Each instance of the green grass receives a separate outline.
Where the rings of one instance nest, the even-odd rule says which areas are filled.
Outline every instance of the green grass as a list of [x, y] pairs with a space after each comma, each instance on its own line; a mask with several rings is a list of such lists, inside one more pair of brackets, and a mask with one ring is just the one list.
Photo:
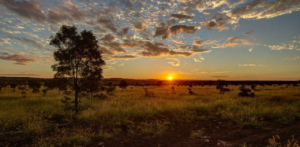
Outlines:
[[[0, 93], [0, 132], [12, 132], [21, 131], [24, 133], [19, 134], [20, 138], [24, 137], [31, 138], [30, 143], [37, 146], [51, 145], [56, 146], [84, 146], [96, 139], [104, 140], [108, 138], [116, 137], [121, 134], [158, 136], [167, 131], [169, 126], [176, 123], [187, 123], [197, 121], [206, 121], [218, 119], [220, 121], [230, 121], [238, 124], [243, 128], [263, 128], [265, 123], [270, 123], [283, 124], [287, 125], [300, 120], [300, 91], [299, 87], [292, 87], [280, 89], [280, 86], [275, 86], [256, 87], [262, 91], [255, 92], [256, 98], [242, 98], [237, 96], [239, 91], [237, 86], [230, 86], [233, 91], [228, 93], [222, 94], [212, 86], [195, 86], [191, 89], [198, 95], [192, 96], [188, 94], [187, 86], [175, 87], [175, 93], [172, 92], [171, 86], [159, 87], [147, 87], [149, 91], [154, 92], [155, 97], [145, 97], [143, 87], [133, 87], [133, 89], [124, 90], [118, 89], [115, 94], [104, 100], [93, 99], [95, 100], [84, 99], [80, 105], [80, 113], [75, 122], [73, 110], [64, 110], [64, 104], [60, 102], [64, 95], [55, 90], [48, 91], [46, 97], [43, 97], [43, 92], [34, 94], [30, 91], [26, 91], [26, 99], [18, 89], [14, 92], [10, 89], [3, 89]], [[68, 124], [68, 126], [59, 129], [55, 129], [55, 124]]]

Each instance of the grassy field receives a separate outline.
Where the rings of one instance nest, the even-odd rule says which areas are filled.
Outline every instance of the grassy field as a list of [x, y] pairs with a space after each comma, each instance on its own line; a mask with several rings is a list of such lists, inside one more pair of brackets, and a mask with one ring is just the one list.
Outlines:
[[[83, 99], [80, 105], [80, 113], [76, 118], [71, 108], [73, 104], [67, 108], [61, 101], [65, 96], [54, 89], [48, 92], [44, 98], [42, 93], [33, 94], [30, 90], [23, 94], [18, 90], [12, 93], [12, 89], [3, 89], [0, 93], [0, 146], [102, 146], [103, 144], [107, 147], [112, 146], [125, 146], [123, 144], [130, 143], [130, 146], [177, 146], [167, 141], [177, 137], [170, 133], [177, 134], [183, 133], [182, 143], [192, 147], [194, 143], [199, 145], [203, 142], [203, 146], [214, 146], [227, 144], [233, 146], [246, 146], [250, 144], [256, 144], [249, 140], [248, 142], [246, 136], [265, 133], [265, 136], [259, 138], [262, 145], [279, 146], [279, 141], [282, 146], [288, 143], [287, 139], [299, 139], [300, 132], [294, 129], [300, 129], [298, 123], [300, 120], [300, 87], [276, 86], [257, 86], [258, 91], [255, 92], [255, 98], [244, 98], [238, 97], [238, 86], [228, 86], [233, 91], [222, 94], [213, 86], [195, 86], [191, 88], [197, 95], [188, 95], [188, 86], [175, 86], [175, 92], [172, 91], [171, 86], [157, 87], [145, 87], [150, 91], [154, 93], [154, 97], [145, 97], [144, 87], [128, 87], [128, 90], [122, 90], [118, 88], [115, 94], [103, 100], [97, 99]], [[278, 128], [289, 128], [289, 130], [285, 130], [274, 132]], [[274, 135], [283, 135], [281, 141]], [[223, 133], [225, 136], [217, 136]], [[238, 140], [244, 137], [246, 140]], [[229, 134], [232, 134], [231, 139]], [[295, 125], [299, 127], [294, 128]]]

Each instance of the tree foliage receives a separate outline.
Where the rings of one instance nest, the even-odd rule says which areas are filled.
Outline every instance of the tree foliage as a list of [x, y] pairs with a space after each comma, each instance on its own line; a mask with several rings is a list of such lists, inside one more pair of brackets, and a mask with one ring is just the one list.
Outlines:
[[31, 92], [35, 93], [38, 93], [40, 88], [41, 88], [41, 83], [39, 81], [35, 80], [30, 80], [29, 82], [28, 80], [28, 85], [33, 91]]
[[123, 90], [127, 88], [128, 86], [128, 85], [127, 81], [123, 80], [121, 80], [119, 84], [119, 87], [123, 89]]
[[97, 49], [99, 48], [97, 39], [91, 31], [84, 30], [78, 34], [76, 26], [65, 26], [64, 24], [56, 35], [51, 37], [50, 45], [54, 46], [57, 49], [54, 53], [54, 58], [57, 63], [52, 66], [52, 70], [56, 72], [55, 77], [60, 78], [67, 78], [71, 80], [71, 86], [75, 93], [75, 112], [78, 113], [78, 99], [79, 93], [83, 91], [85, 86], [91, 84], [94, 86], [98, 86], [102, 77], [102, 66], [106, 64], [102, 59], [101, 52]]

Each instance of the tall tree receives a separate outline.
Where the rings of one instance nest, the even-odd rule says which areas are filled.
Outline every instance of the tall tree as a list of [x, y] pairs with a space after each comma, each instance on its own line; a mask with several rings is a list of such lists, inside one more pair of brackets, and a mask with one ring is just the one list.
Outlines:
[[[78, 113], [78, 106], [79, 100], [78, 95], [83, 89], [83, 84], [86, 84], [85, 80], [94, 77], [100, 79], [102, 78], [102, 66], [106, 64], [102, 59], [101, 52], [97, 49], [99, 48], [97, 39], [91, 31], [84, 30], [78, 34], [76, 26], [67, 26], [63, 25], [55, 36], [51, 36], [50, 46], [51, 45], [58, 49], [54, 53], [54, 58], [57, 63], [52, 66], [52, 70], [56, 71], [55, 77], [67, 78], [72, 80], [71, 85], [75, 93], [75, 112]], [[94, 80], [88, 80], [92, 82]]]
[[123, 89], [124, 90], [125, 88], [126, 90], [128, 85], [127, 81], [126, 81], [122, 79], [119, 84], [119, 87]]

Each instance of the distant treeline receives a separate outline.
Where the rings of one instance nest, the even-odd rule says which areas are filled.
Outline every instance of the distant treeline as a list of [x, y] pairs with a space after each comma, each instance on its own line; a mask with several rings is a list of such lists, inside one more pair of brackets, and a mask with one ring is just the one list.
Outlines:
[[[108, 79], [103, 79], [103, 85], [111, 85], [118, 86], [121, 80], [125, 80], [130, 86], [153, 86], [174, 85], [179, 85], [177, 86], [190, 85], [196, 86], [217, 85], [221, 84], [224, 85], [280, 85], [287, 84], [291, 85], [300, 84], [300, 80], [298, 81], [266, 81], [256, 80], [258, 81], [250, 80], [241, 81], [225, 80], [174, 80], [170, 81], [166, 80], [148, 79], [130, 79], [114, 78], [110, 78]], [[46, 81], [51, 80], [51, 78], [40, 78], [20, 77], [0, 77], [0, 82], [10, 83], [11, 82], [16, 82], [20, 85], [25, 85], [29, 81], [41, 81], [39, 82], [43, 83]]]

